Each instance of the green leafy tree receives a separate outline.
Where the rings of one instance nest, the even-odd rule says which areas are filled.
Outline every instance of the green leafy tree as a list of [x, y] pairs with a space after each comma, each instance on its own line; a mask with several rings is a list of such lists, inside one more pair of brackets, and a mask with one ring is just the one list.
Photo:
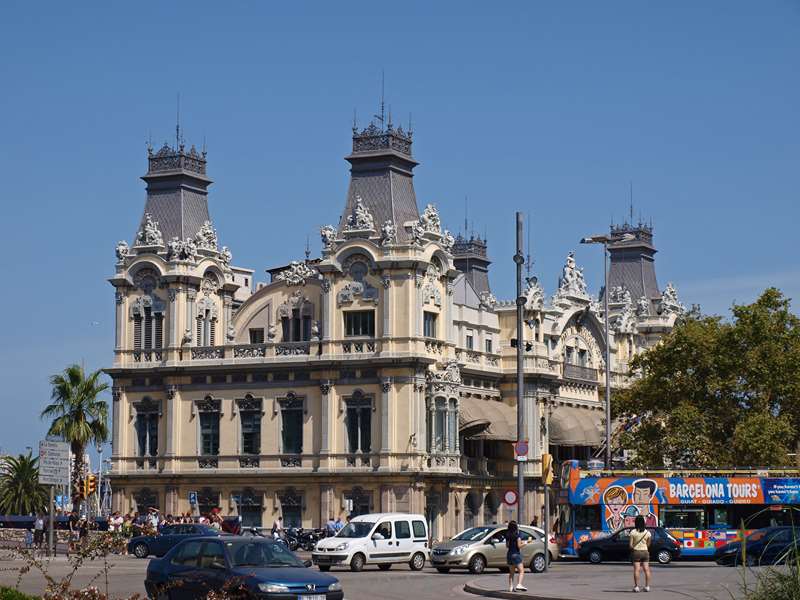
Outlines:
[[733, 305], [731, 322], [727, 322], [718, 317], [694, 317], [683, 320], [657, 345], [631, 360], [631, 369], [635, 379], [630, 387], [615, 393], [611, 408], [615, 415], [639, 424], [619, 437], [618, 446], [635, 451], [634, 466], [654, 468], [667, 466], [707, 468], [737, 466], [775, 466], [788, 464], [790, 451], [797, 448], [800, 437], [800, 319], [790, 311], [789, 302], [777, 289], [769, 288], [751, 305]]
[[0, 514], [27, 515], [42, 512], [46, 509], [48, 502], [48, 491], [38, 482], [38, 458], [28, 455], [10, 456], [4, 457], [0, 463]]
[[52, 420], [48, 434], [60, 436], [71, 445], [74, 462], [72, 478], [73, 482], [78, 481], [82, 475], [86, 447], [90, 442], [99, 445], [108, 440], [108, 406], [105, 401], [98, 399], [99, 395], [108, 388], [108, 384], [101, 380], [102, 371], [95, 371], [86, 376], [81, 365], [73, 364], [60, 373], [52, 376], [50, 380], [52, 387], [51, 403], [41, 412], [41, 418]]

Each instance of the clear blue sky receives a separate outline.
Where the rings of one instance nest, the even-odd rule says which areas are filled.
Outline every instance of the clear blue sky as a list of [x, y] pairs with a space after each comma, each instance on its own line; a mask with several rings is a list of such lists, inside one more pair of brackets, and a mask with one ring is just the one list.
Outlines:
[[351, 116], [356, 107], [362, 126], [377, 109], [381, 69], [386, 71], [386, 95], [397, 122], [413, 112], [418, 202], [438, 204], [447, 225], [456, 231], [463, 220], [465, 194], [476, 231], [488, 233], [496, 295], [509, 298], [513, 290], [513, 212], [518, 209], [531, 213], [535, 270], [551, 294], [566, 253], [574, 248], [595, 293], [602, 270], [599, 250], [576, 245], [582, 235], [603, 231], [626, 213], [631, 180], [636, 213], [654, 221], [659, 284], [674, 281], [685, 303], [699, 302], [706, 311], [725, 314], [732, 301], [751, 301], [767, 284], [800, 295], [798, 180], [800, 176], [800, 5], [797, 1], [725, 2], [405, 2], [313, 2], [4, 3], [0, 26], [0, 161], [3, 243], [2, 343], [0, 347], [0, 447], [9, 452], [33, 446], [45, 430], [37, 415], [49, 396], [48, 376], [74, 360], [94, 369], [112, 364], [114, 291], [105, 279], [113, 273], [115, 241], [132, 238], [144, 204], [145, 142], [151, 134], [156, 145], [174, 136], [176, 92], [182, 93], [182, 122], [188, 143], [208, 144], [212, 214], [223, 243], [231, 247], [235, 263], [259, 270], [302, 256], [307, 234], [318, 252], [318, 225], [336, 221], [345, 201]]

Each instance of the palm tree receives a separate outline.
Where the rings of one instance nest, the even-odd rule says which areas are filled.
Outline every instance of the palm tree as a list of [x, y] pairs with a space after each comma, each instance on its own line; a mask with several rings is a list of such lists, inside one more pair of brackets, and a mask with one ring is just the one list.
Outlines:
[[73, 363], [61, 373], [51, 376], [50, 381], [52, 386], [51, 403], [41, 413], [41, 419], [52, 419], [48, 434], [60, 436], [70, 444], [74, 462], [72, 479], [73, 483], [79, 482], [83, 474], [84, 456], [86, 446], [90, 443], [100, 445], [108, 440], [107, 420], [108, 416], [108, 406], [106, 402], [98, 399], [99, 394], [108, 389], [108, 384], [100, 380], [103, 371], [97, 370], [86, 376], [82, 366]]
[[29, 454], [16, 457], [10, 456], [4, 457], [0, 463], [0, 514], [26, 515], [43, 512], [48, 504], [48, 493], [45, 487], [38, 483], [38, 458], [33, 457]]

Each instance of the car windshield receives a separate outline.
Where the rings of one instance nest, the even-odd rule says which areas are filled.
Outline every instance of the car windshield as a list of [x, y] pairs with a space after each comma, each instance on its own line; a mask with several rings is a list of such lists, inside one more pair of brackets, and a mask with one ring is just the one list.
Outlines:
[[353, 522], [349, 523], [338, 533], [336, 537], [345, 538], [360, 538], [367, 537], [369, 533], [376, 523], [361, 521], [359, 522]]
[[305, 567], [304, 563], [290, 551], [280, 544], [258, 540], [245, 540], [241, 541], [233, 541], [225, 543], [233, 567]]
[[481, 539], [487, 535], [490, 532], [496, 528], [494, 527], [474, 527], [464, 531], [453, 538], [453, 540], [466, 541], [476, 541]]

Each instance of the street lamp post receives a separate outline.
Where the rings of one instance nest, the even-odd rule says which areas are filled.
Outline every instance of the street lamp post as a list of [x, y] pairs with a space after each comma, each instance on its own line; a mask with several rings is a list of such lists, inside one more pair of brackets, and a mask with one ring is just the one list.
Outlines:
[[[596, 235], [581, 239], [580, 244], [603, 244], [604, 280], [603, 305], [604, 319], [605, 363], [605, 467], [609, 471], [612, 467], [611, 430], [610, 378], [610, 347], [609, 338], [608, 283], [608, 248], [611, 238], [606, 235]], [[624, 234], [619, 241], [629, 241], [636, 237], [631, 234]]]

